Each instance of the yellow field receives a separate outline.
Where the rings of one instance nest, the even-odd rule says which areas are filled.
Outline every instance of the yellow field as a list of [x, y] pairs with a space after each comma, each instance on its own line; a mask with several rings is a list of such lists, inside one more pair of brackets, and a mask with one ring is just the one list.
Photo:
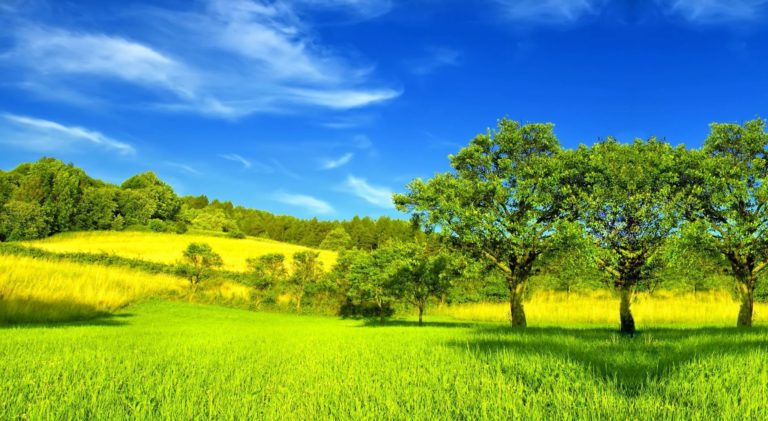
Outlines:
[[[632, 309], [638, 326], [706, 325], [711, 326], [735, 326], [739, 305], [729, 294], [718, 292], [678, 295], [662, 292], [650, 296], [644, 293], [637, 294]], [[530, 301], [525, 303], [525, 310], [529, 324], [546, 326], [557, 325], [580, 325], [584, 324], [611, 325], [618, 324], [618, 314], [619, 300], [608, 292], [597, 292], [592, 294], [580, 295], [551, 292], [542, 292], [534, 295]], [[464, 320], [493, 321], [509, 321], [509, 308], [507, 303], [475, 303], [435, 308], [431, 314], [448, 316]], [[755, 323], [763, 324], [768, 322], [768, 303], [755, 303], [754, 311]]]
[[[270, 253], [281, 253], [285, 255], [287, 264], [291, 264], [291, 256], [298, 251], [309, 250], [305, 247], [269, 240], [250, 237], [243, 239], [234, 239], [223, 237], [198, 234], [186, 234], [182, 235], [166, 233], [142, 232], [116, 232], [94, 231], [58, 235], [42, 240], [24, 242], [23, 245], [58, 253], [72, 252], [105, 253], [155, 262], [172, 264], [180, 260], [184, 249], [192, 242], [201, 242], [209, 244], [213, 250], [222, 256], [225, 270], [238, 271], [242, 272], [247, 270], [246, 259]], [[336, 253], [331, 251], [320, 251], [320, 259], [327, 271], [336, 261]]]
[[181, 291], [186, 285], [185, 280], [169, 275], [153, 275], [122, 268], [64, 262], [57, 262], [14, 256], [0, 256], [0, 321], [52, 321], [81, 319], [112, 311], [138, 299], [172, 291]]

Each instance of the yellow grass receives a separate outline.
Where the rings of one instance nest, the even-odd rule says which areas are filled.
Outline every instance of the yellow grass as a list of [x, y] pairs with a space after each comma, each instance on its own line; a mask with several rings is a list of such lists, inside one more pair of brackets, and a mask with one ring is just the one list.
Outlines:
[[[735, 326], [739, 305], [729, 294], [722, 292], [709, 292], [705, 293], [678, 295], [667, 293], [658, 293], [651, 296], [644, 293], [637, 294], [632, 309], [638, 326], [705, 325], [712, 326]], [[525, 305], [526, 316], [530, 325], [618, 325], [619, 300], [608, 292], [599, 292], [583, 295], [578, 295], [553, 292], [538, 292]], [[493, 321], [509, 321], [509, 308], [507, 303], [475, 303], [436, 308], [432, 314], [449, 316], [464, 320]], [[756, 323], [768, 323], [768, 303], [755, 303], [754, 315]]]
[[126, 305], [135, 300], [165, 292], [182, 290], [186, 284], [185, 280], [169, 275], [153, 275], [122, 268], [64, 262], [58, 262], [14, 256], [0, 256], [0, 321], [56, 321], [82, 319], [109, 312]]
[[[213, 250], [221, 255], [224, 263], [223, 269], [242, 272], [247, 270], [246, 259], [270, 253], [283, 253], [289, 266], [292, 261], [291, 257], [296, 251], [310, 250], [305, 247], [264, 239], [249, 237], [245, 239], [237, 239], [199, 234], [186, 234], [182, 235], [166, 233], [140, 232], [115, 232], [95, 231], [89, 232], [69, 233], [55, 236], [42, 240], [23, 242], [24, 245], [58, 253], [72, 252], [105, 253], [155, 262], [172, 264], [180, 260], [183, 251], [191, 242], [203, 242], [209, 244]], [[327, 271], [335, 263], [337, 254], [330, 251], [320, 251], [320, 259]]]

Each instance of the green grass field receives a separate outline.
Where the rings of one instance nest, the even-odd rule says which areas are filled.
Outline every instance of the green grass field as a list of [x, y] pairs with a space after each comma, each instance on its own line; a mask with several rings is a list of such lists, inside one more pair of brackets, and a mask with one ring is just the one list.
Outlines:
[[[756, 305], [756, 328], [732, 329], [738, 304], [727, 294], [638, 296], [635, 306], [641, 333], [631, 338], [617, 334], [617, 299], [606, 292], [566, 297], [556, 293], [537, 294], [527, 304], [530, 327], [522, 332], [508, 328], [506, 304], [482, 303], [428, 309], [425, 327], [418, 327], [412, 317], [399, 317], [385, 323], [282, 313], [256, 312], [190, 302], [202, 298], [218, 303], [250, 299], [246, 286], [225, 280], [204, 286], [199, 296], [189, 296], [187, 282], [172, 275], [99, 263], [14, 255], [8, 250], [0, 259], [0, 419], [340, 419], [345, 420], [378, 419], [763, 419], [768, 408], [768, 306]], [[69, 235], [27, 244], [57, 252], [101, 251], [98, 240], [116, 240], [120, 233]], [[173, 239], [176, 248], [193, 236], [126, 233], [125, 247], [114, 251], [133, 258], [131, 241], [148, 243], [145, 259], [163, 262], [166, 251], [155, 245], [158, 240]], [[224, 249], [243, 240], [202, 237]], [[254, 249], [232, 249], [231, 263], [252, 253]]]
[[768, 329], [711, 328], [648, 329], [634, 338], [619, 337], [614, 327], [570, 328], [532, 328], [520, 333], [495, 323], [462, 323], [443, 319], [419, 328], [410, 320], [397, 320], [382, 325], [353, 320], [263, 313], [176, 302], [151, 301], [127, 308], [111, 317], [66, 325], [7, 327], [0, 330], [0, 419], [356, 419], [709, 419], [763, 419], [768, 405]]

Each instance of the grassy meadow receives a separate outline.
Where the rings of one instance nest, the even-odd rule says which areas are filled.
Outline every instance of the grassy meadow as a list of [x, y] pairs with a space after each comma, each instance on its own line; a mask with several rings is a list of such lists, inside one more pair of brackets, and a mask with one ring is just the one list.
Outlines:
[[[270, 253], [281, 253], [285, 255], [287, 263], [291, 264], [291, 256], [296, 252], [308, 250], [306, 247], [264, 239], [252, 237], [237, 239], [203, 233], [191, 233], [182, 235], [167, 233], [143, 232], [123, 232], [93, 231], [60, 234], [49, 238], [21, 243], [23, 245], [57, 253], [83, 252], [88, 253], [102, 253], [166, 264], [176, 263], [189, 243], [196, 242], [208, 243], [214, 251], [222, 255], [225, 270], [243, 272], [247, 270], [247, 259]], [[320, 250], [320, 259], [326, 268], [330, 268], [336, 261], [336, 252]]]
[[[401, 316], [387, 322], [241, 310], [196, 302], [248, 301], [249, 288], [229, 281], [210, 282], [193, 297], [184, 278], [123, 267], [0, 254], [0, 415], [0, 419], [431, 419], [762, 419], [768, 406], [768, 304], [756, 305], [756, 328], [732, 329], [738, 306], [727, 293], [638, 295], [633, 305], [641, 333], [631, 338], [617, 333], [618, 300], [609, 293], [578, 294], [536, 293], [526, 305], [530, 327], [522, 332], [508, 328], [508, 309], [505, 303], [482, 303], [428, 308], [425, 327], [418, 327], [413, 316]], [[203, 241], [213, 245], [233, 270], [254, 254], [300, 248], [262, 240], [147, 233], [92, 233], [63, 235], [24, 244], [54, 252], [106, 252], [172, 264], [189, 241]]]
[[395, 320], [383, 324], [333, 318], [263, 313], [181, 302], [151, 301], [127, 308], [110, 317], [70, 325], [5, 327], [0, 335], [0, 419], [20, 419], [445, 419], [761, 419], [768, 407], [768, 331], [763, 327], [750, 329], [685, 327], [649, 329], [633, 338], [619, 336], [612, 328], [533, 327], [521, 333], [496, 323], [463, 323], [441, 318], [419, 328], [410, 320]]

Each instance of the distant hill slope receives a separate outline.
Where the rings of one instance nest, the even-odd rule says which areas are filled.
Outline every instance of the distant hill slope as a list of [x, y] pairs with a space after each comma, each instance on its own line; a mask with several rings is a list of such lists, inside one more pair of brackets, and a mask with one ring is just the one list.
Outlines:
[[[265, 239], [250, 237], [243, 239], [235, 239], [196, 232], [181, 235], [168, 233], [138, 232], [90, 231], [59, 234], [45, 239], [24, 242], [23, 245], [57, 253], [74, 252], [97, 253], [106, 253], [155, 262], [172, 264], [180, 260], [183, 251], [191, 242], [200, 242], [209, 244], [213, 250], [222, 256], [225, 270], [244, 272], [247, 268], [246, 259], [270, 253], [280, 253], [285, 255], [288, 264], [292, 264], [292, 255], [297, 252], [311, 249], [306, 247]], [[337, 253], [325, 250], [317, 250], [326, 270], [335, 264]]]

